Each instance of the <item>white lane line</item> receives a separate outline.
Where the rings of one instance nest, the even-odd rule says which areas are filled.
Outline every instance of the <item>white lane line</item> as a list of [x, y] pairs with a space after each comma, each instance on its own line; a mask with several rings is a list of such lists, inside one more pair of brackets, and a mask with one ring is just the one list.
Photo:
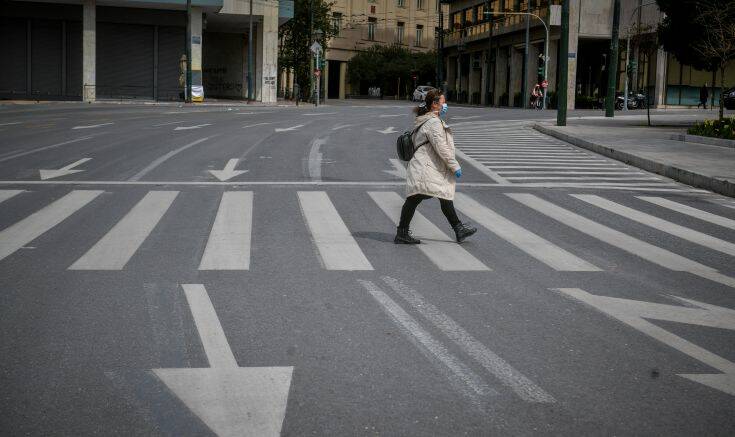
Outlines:
[[310, 151], [308, 157], [308, 167], [310, 179], [313, 181], [321, 181], [321, 176], [322, 154], [320, 151], [320, 147], [326, 143], [327, 138], [315, 138], [311, 144]]
[[349, 124], [345, 124], [347, 125], [340, 125], [336, 126], [331, 129], [332, 131], [336, 131], [342, 129], [354, 126], [355, 125]]
[[450, 382], [454, 387], [471, 400], [474, 406], [482, 409], [483, 397], [497, 395], [497, 392], [488, 386], [483, 379], [473, 372], [470, 368], [454, 355], [440, 342], [421, 326], [419, 322], [409, 314], [383, 291], [372, 282], [364, 280], [357, 280], [373, 297], [381, 306], [386, 313], [401, 330], [402, 332], [419, 350]]
[[260, 126], [269, 125], [274, 124], [274, 122], [261, 122], [263, 123], [258, 123], [246, 125], [241, 128], [245, 129], [243, 128], [248, 128]]
[[691, 207], [687, 205], [672, 201], [661, 197], [637, 196], [640, 199], [671, 210], [714, 224], [731, 229], [735, 229], [735, 220], [724, 217], [708, 212]]
[[175, 122], [170, 122], [158, 124], [153, 125], [153, 127], [167, 126], [170, 125], [186, 123], [186, 121], [173, 121]]
[[716, 251], [730, 255], [735, 257], [735, 244], [723, 240], [703, 233], [668, 221], [608, 200], [596, 195], [571, 194], [571, 196], [605, 210], [653, 228], [680, 238]]
[[192, 142], [185, 145], [177, 149], [171, 151], [156, 159], [143, 169], [136, 174], [127, 180], [132, 182], [139, 181], [143, 177], [159, 166], [166, 161], [177, 154], [187, 149], [210, 139], [210, 137], [205, 137]]
[[490, 169], [473, 158], [460, 150], [456, 148], [455, 155], [459, 158], [473, 166], [477, 170], [483, 174], [489, 177], [496, 182], [502, 184], [506, 184], [509, 182], [496, 172]]
[[504, 175], [515, 174], [556, 174], [579, 175], [619, 175], [642, 174], [646, 174], [641, 172], [633, 172], [622, 168], [616, 171], [557, 171], [553, 170], [545, 171], [547, 170], [525, 171], [504, 171], [503, 173]]
[[21, 122], [7, 122], [5, 123], [0, 123], [0, 126], [4, 126], [17, 125], [23, 123]]
[[0, 190], [0, 203], [1, 203], [23, 192], [25, 190]]
[[[413, 218], [411, 227], [418, 238], [422, 239], [422, 243], [416, 246], [442, 271], [489, 271], [490, 269], [458, 244], [417, 211]], [[370, 196], [386, 215], [398, 226], [403, 200], [396, 192], [368, 192]]]
[[507, 179], [515, 181], [518, 180], [581, 180], [579, 181], [588, 180], [592, 181], [597, 180], [619, 180], [623, 181], [646, 180], [661, 180], [660, 178], [649, 176], [573, 176], [517, 176], [515, 177], [506, 177]]
[[621, 167], [611, 166], [607, 164], [587, 164], [583, 166], [559, 166], [550, 164], [548, 165], [539, 164], [517, 165], [496, 165], [491, 162], [481, 162], [484, 164], [494, 169], [499, 173], [502, 173], [502, 169], [553, 169], [576, 170], [592, 170], [597, 169], [614, 170]]
[[722, 274], [715, 269], [630, 236], [595, 222], [540, 198], [532, 194], [520, 193], [505, 193], [511, 198], [537, 211], [574, 229], [622, 250], [670, 270], [686, 272], [735, 288], [735, 279]]
[[77, 173], [85, 171], [78, 169], [73, 168], [92, 160], [92, 158], [83, 158], [74, 162], [62, 167], [58, 169], [40, 169], [39, 172], [41, 180], [46, 180], [68, 175]]
[[168, 209], [178, 194], [178, 191], [150, 191], [101, 239], [79, 259], [67, 269], [72, 270], [122, 270], [127, 263], [152, 231]]
[[379, 115], [379, 118], [400, 117], [405, 117], [409, 115], [410, 114], [383, 114]]
[[209, 297], [203, 285], [199, 284], [182, 284], [193, 318], [209, 363], [210, 367], [215, 368], [219, 367], [224, 368], [237, 368], [238, 364], [230, 348], [225, 334]]
[[174, 131], [190, 130], [197, 129], [208, 126], [212, 126], [211, 125], [210, 123], [206, 123], [204, 124], [188, 126], [179, 126], [175, 128], [174, 127]]
[[470, 197], [462, 193], [455, 193], [455, 206], [471, 219], [510, 243], [519, 249], [541, 262], [558, 271], [598, 271], [602, 270], [532, 232], [518, 225], [502, 216], [491, 209], [482, 205]]
[[297, 130], [305, 125], [302, 125], [304, 124], [300, 125], [297, 125], [286, 128], [275, 128], [274, 131], [277, 132], [284, 132]]
[[320, 191], [298, 191], [298, 197], [302, 212], [325, 268], [329, 270], [373, 270], [373, 267], [360, 248], [329, 198], [326, 192]]
[[0, 232], [0, 260], [5, 258], [54, 227], [100, 195], [104, 191], [75, 190], [45, 207]]
[[0, 157], [0, 162], [4, 162], [10, 160], [20, 157], [39, 152], [74, 143], [92, 138], [94, 136], [87, 136], [54, 144], [30, 150], [25, 151], [11, 152]]
[[109, 123], [104, 123], [92, 125], [90, 125], [76, 126], [71, 129], [75, 130], [84, 129], [89, 129], [112, 125], [115, 123], [113, 122], [107, 122]]
[[396, 279], [384, 276], [383, 281], [393, 290], [409, 303], [413, 309], [424, 317], [446, 336], [459, 346], [461, 350], [475, 360], [486, 370], [497, 378], [504, 385], [510, 388], [524, 401], [539, 403], [554, 403], [555, 399], [550, 395], [475, 338], [450, 317], [429, 302], [418, 292], [406, 286]]
[[212, 227], [206, 247], [199, 266], [199, 270], [248, 270], [250, 266], [253, 200], [253, 193], [248, 191], [229, 191], [223, 193], [221, 199], [216, 217]]
[[305, 113], [301, 115], [308, 116], [319, 116], [328, 115], [332, 115], [339, 114], [336, 112], [327, 112], [323, 113]]

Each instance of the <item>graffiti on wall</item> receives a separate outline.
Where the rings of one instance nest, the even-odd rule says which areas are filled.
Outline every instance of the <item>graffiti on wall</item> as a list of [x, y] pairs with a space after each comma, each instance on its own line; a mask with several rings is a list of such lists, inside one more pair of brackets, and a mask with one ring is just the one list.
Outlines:
[[204, 77], [204, 86], [209, 95], [221, 95], [242, 96], [243, 86], [242, 82], [232, 80], [232, 74], [228, 72], [227, 67], [211, 67], [203, 69]]

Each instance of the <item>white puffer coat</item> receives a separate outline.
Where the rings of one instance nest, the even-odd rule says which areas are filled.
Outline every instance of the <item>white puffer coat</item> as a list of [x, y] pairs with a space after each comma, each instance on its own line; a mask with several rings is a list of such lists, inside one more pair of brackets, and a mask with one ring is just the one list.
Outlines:
[[443, 199], [454, 200], [456, 180], [454, 172], [461, 167], [455, 157], [455, 148], [452, 134], [449, 126], [434, 113], [430, 112], [424, 115], [416, 117], [414, 128], [424, 123], [414, 135], [413, 140], [415, 146], [430, 141], [417, 149], [407, 168], [407, 196], [422, 194]]

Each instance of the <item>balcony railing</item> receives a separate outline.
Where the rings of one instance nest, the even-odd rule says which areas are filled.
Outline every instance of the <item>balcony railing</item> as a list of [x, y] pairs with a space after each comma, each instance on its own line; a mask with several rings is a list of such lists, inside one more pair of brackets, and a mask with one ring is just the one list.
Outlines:
[[[467, 43], [487, 38], [489, 33], [490, 26], [490, 22], [485, 22], [445, 33], [444, 43], [445, 47], [457, 46], [461, 43]], [[526, 16], [522, 15], [494, 15], [493, 35], [499, 35], [525, 29]], [[539, 16], [548, 23], [549, 10], [545, 8], [532, 9], [531, 12]], [[543, 26], [535, 17], [531, 17], [531, 26]]]

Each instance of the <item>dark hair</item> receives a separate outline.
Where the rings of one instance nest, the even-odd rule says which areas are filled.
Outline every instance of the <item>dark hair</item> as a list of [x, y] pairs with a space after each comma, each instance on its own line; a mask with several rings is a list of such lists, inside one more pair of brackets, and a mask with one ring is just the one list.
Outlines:
[[422, 116], [431, 111], [431, 107], [433, 103], [438, 103], [443, 93], [440, 89], [433, 88], [428, 90], [423, 101], [418, 107], [414, 108], [414, 113], [418, 116]]

